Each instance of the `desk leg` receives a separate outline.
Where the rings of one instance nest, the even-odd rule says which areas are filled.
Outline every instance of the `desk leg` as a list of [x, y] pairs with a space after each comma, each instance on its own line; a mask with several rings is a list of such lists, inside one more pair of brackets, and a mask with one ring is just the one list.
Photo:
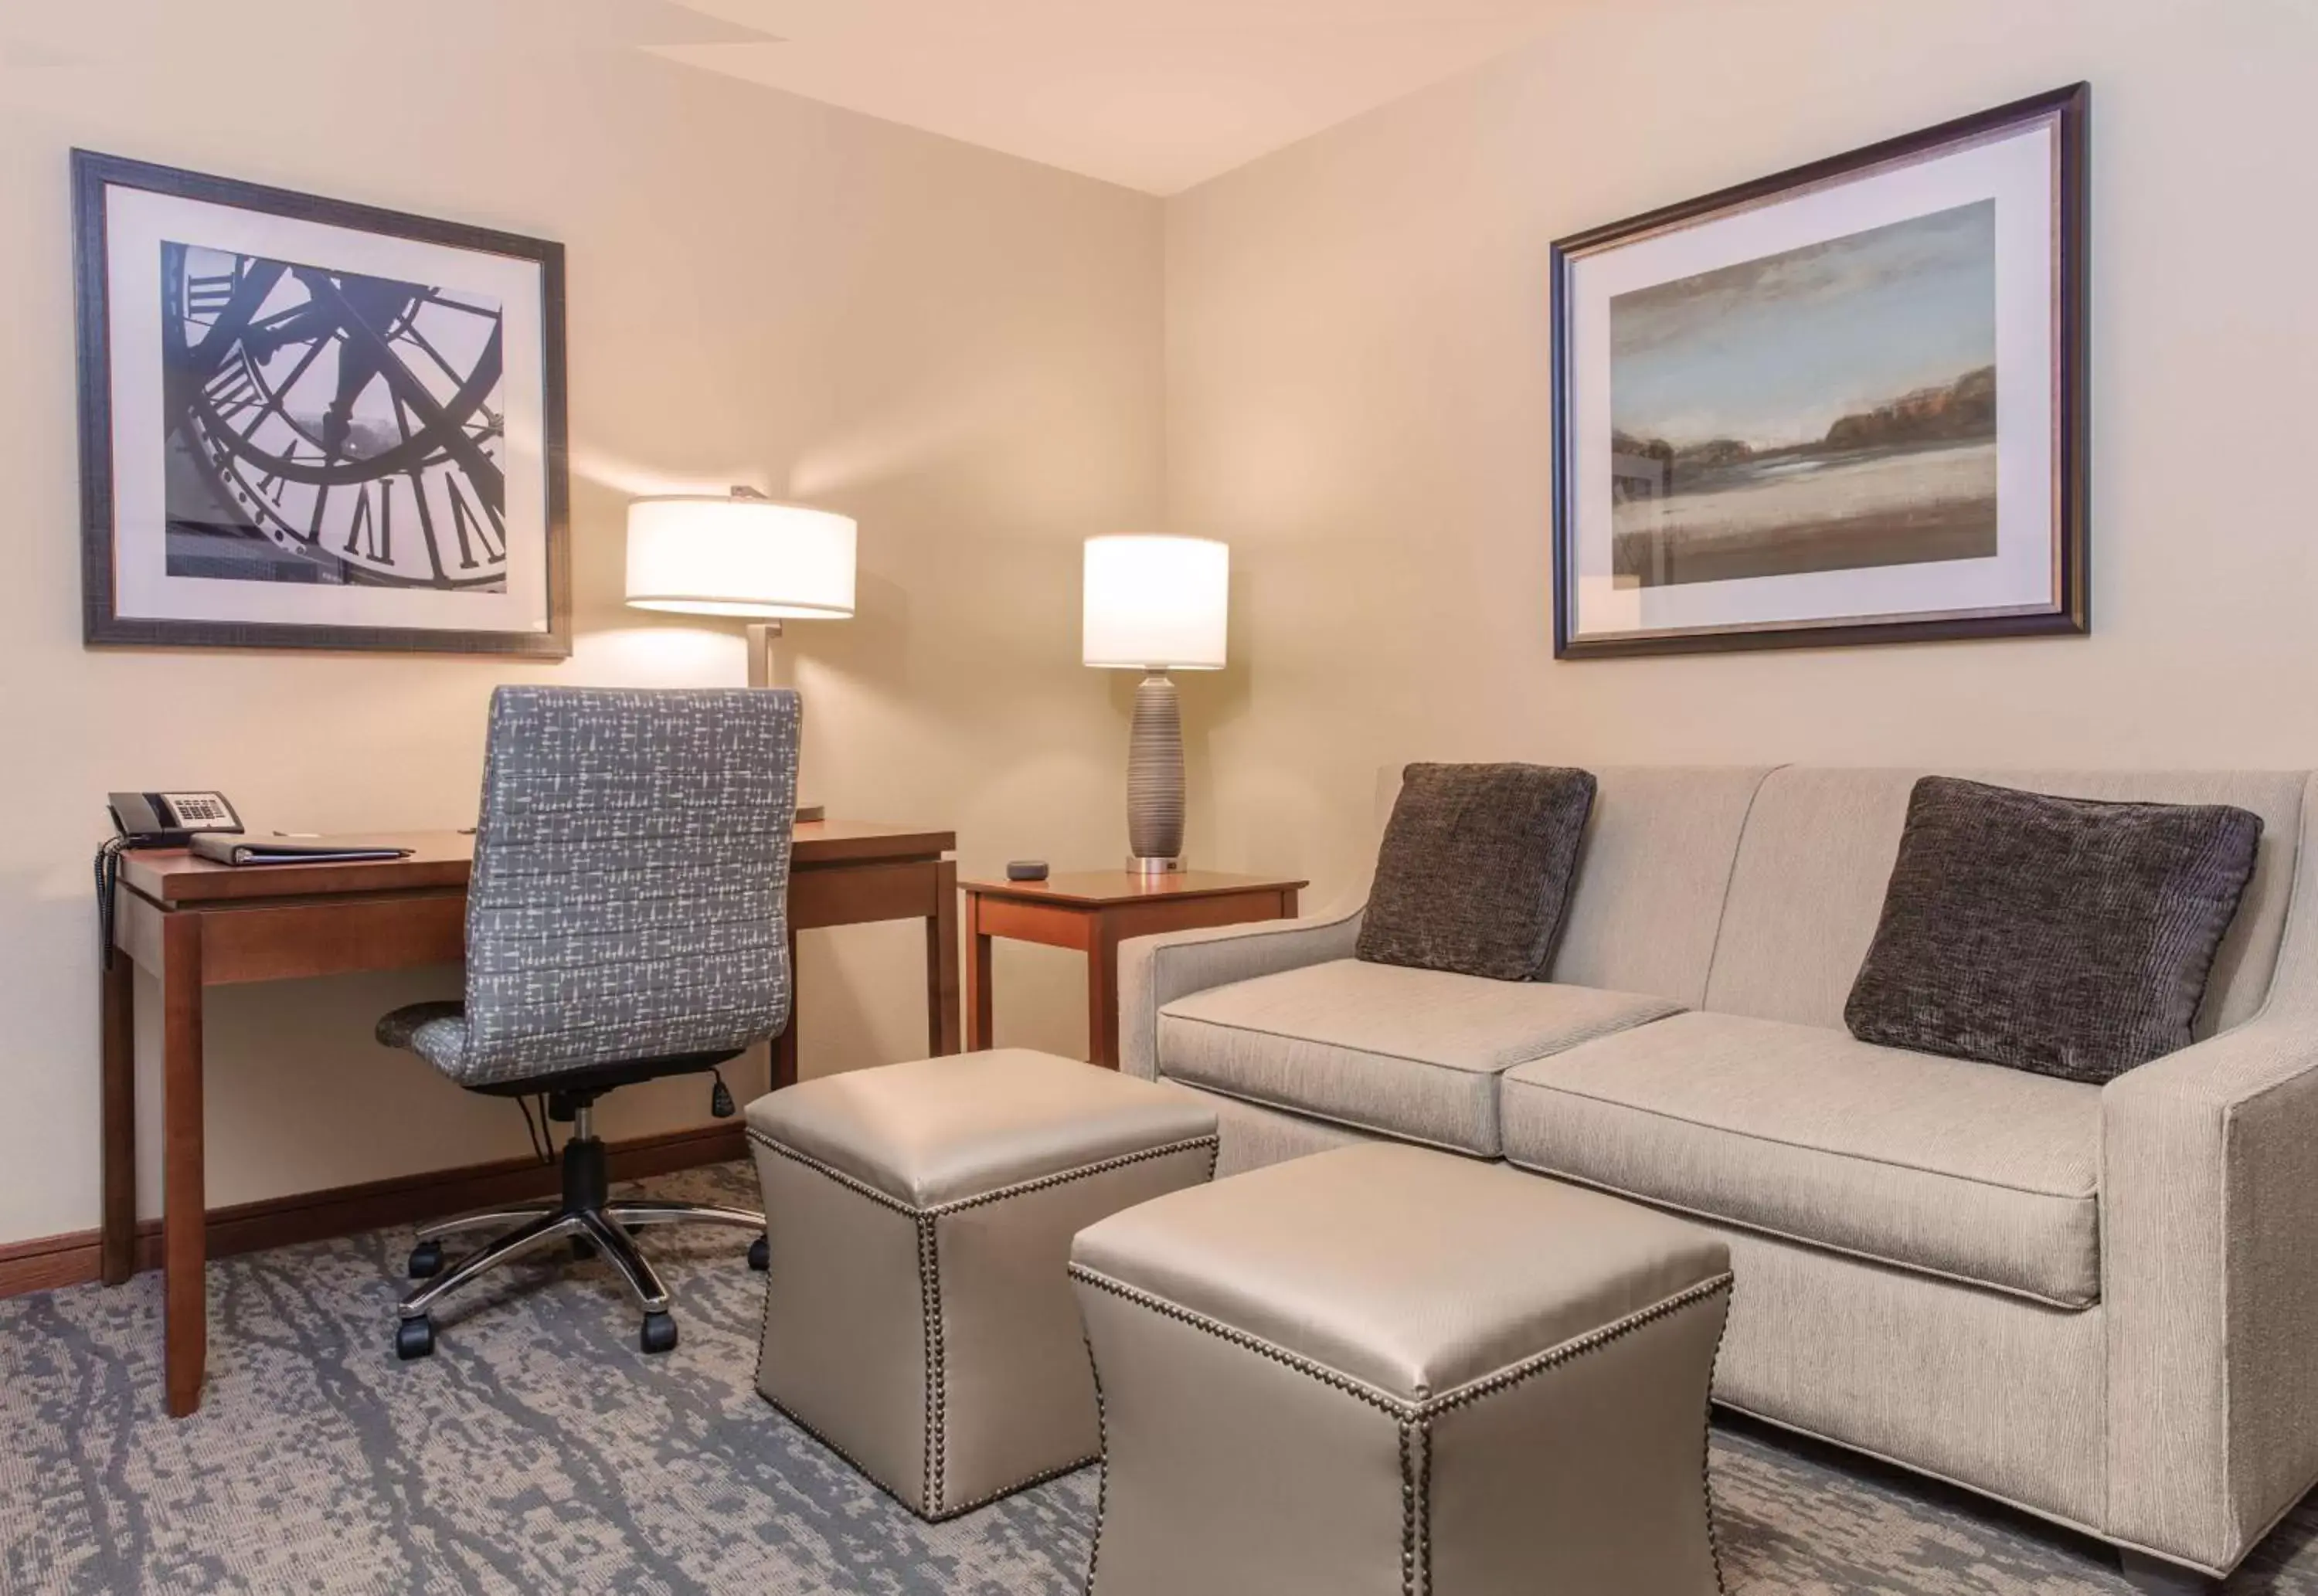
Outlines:
[[957, 866], [955, 861], [943, 859], [935, 867], [936, 912], [926, 920], [930, 1052], [931, 1056], [953, 1055], [960, 1051], [959, 985], [959, 939], [957, 912]]
[[1119, 1022], [1117, 976], [1119, 937], [1106, 920], [1099, 918], [1091, 928], [1093, 934], [1089, 937], [1087, 982], [1090, 1032], [1089, 1062], [1114, 1071], [1119, 1068]]
[[791, 998], [788, 1021], [782, 1033], [772, 1039], [770, 1045], [770, 1089], [776, 1090], [796, 1083], [799, 1079], [799, 987], [795, 933], [793, 925], [787, 932], [787, 954], [790, 975]]
[[174, 1418], [190, 1415], [200, 1404], [205, 1362], [206, 1331], [202, 921], [198, 914], [173, 913], [163, 920], [164, 1091], [164, 1239], [166, 1378], [168, 1411]]
[[102, 1203], [100, 1254], [102, 1280], [110, 1287], [130, 1280], [135, 1267], [136, 1178], [135, 1157], [134, 965], [125, 952], [114, 950], [101, 972]]
[[966, 905], [965, 1046], [969, 1051], [986, 1051], [993, 1047], [993, 938], [981, 929], [980, 897], [968, 893]]

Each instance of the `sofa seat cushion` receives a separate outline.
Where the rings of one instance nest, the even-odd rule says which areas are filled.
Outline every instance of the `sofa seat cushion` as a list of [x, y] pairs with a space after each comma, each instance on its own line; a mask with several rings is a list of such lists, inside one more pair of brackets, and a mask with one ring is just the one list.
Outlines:
[[1157, 1021], [1158, 1072], [1175, 1080], [1408, 1140], [1485, 1157], [1501, 1156], [1496, 1076], [1514, 1065], [1676, 1012], [1680, 1005], [1658, 998], [1551, 983], [1509, 982], [1347, 959], [1298, 968], [1188, 995], [1161, 1009]]
[[1504, 1075], [1501, 1105], [1505, 1156], [1520, 1165], [1698, 1215], [2070, 1308], [2085, 1307], [2098, 1298], [2098, 1193], [2100, 1093], [2097, 1087], [1987, 1064], [1871, 1045], [1833, 1030], [1703, 1011], [1680, 1015], [1523, 1064]]

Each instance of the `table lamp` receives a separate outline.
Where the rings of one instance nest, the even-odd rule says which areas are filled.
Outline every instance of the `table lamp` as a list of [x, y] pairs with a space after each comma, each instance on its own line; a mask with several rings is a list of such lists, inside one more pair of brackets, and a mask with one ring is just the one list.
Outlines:
[[1169, 669], [1220, 669], [1226, 663], [1228, 546], [1214, 540], [1176, 536], [1114, 535], [1091, 538], [1085, 542], [1083, 591], [1083, 660], [1087, 667], [1142, 669], [1146, 674], [1136, 693], [1128, 766], [1129, 871], [1157, 875], [1180, 869], [1186, 801], [1180, 706]]
[[632, 608], [747, 618], [749, 643], [749, 684], [758, 687], [773, 686], [771, 644], [787, 618], [849, 618], [854, 614], [857, 525], [853, 519], [832, 512], [777, 502], [750, 489], [735, 487], [728, 496], [670, 496], [639, 499], [629, 506], [626, 550], [626, 602]]

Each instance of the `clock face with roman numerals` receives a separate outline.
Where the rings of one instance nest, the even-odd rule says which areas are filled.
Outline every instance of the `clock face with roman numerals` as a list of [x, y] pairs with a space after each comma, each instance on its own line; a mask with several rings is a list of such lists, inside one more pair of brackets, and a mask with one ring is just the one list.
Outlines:
[[508, 558], [501, 304], [484, 295], [170, 242], [162, 244], [163, 340], [168, 435], [168, 568], [170, 575], [456, 590], [504, 591]]

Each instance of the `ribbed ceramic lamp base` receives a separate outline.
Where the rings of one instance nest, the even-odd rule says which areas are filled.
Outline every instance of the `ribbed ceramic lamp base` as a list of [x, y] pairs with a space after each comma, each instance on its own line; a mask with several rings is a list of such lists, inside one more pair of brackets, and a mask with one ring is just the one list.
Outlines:
[[1185, 779], [1180, 711], [1175, 686], [1163, 671], [1154, 671], [1138, 685], [1133, 713], [1128, 783], [1130, 854], [1128, 869], [1153, 875], [1180, 869], [1185, 812]]

